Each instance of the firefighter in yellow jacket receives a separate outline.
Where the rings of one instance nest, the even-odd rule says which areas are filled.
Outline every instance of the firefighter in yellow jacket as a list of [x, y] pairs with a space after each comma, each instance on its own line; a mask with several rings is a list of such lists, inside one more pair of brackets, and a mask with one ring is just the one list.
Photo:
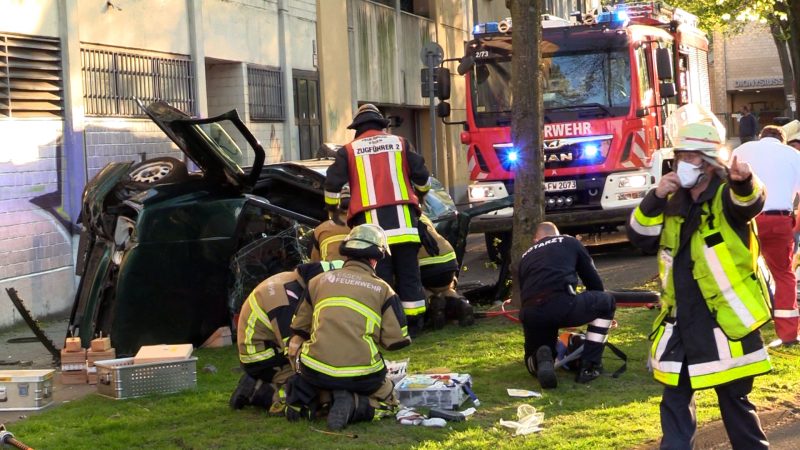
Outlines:
[[343, 268], [320, 275], [310, 281], [306, 295], [298, 307], [291, 328], [295, 336], [305, 340], [298, 355], [299, 376], [292, 377], [287, 388], [287, 419], [313, 418], [314, 403], [318, 390], [331, 390], [333, 398], [327, 420], [329, 429], [339, 430], [354, 422], [371, 420], [376, 416], [392, 415], [398, 403], [379, 348], [397, 350], [410, 344], [404, 313], [399, 299], [390, 286], [375, 274], [375, 266], [389, 251], [384, 232], [380, 227], [370, 224], [355, 226], [342, 244], [340, 251], [347, 259]]
[[427, 228], [421, 233], [427, 233], [432, 240], [434, 245], [422, 245], [418, 255], [422, 286], [433, 294], [427, 309], [427, 317], [426, 321], [431, 323], [434, 329], [439, 329], [443, 327], [448, 319], [457, 318], [461, 327], [474, 324], [474, 309], [467, 299], [459, 295], [455, 289], [459, 267], [455, 252], [451, 244], [437, 232], [433, 224], [427, 216], [423, 214], [420, 218], [420, 227], [424, 226]]
[[290, 375], [294, 373], [285, 355], [286, 344], [290, 336], [289, 328], [293, 314], [309, 280], [323, 271], [342, 267], [343, 261], [311, 263], [298, 266], [296, 270], [279, 273], [260, 283], [250, 294], [242, 305], [239, 317], [237, 331], [237, 342], [241, 366], [245, 372], [230, 399], [230, 406], [234, 409], [240, 409], [248, 405], [262, 407], [276, 413], [283, 412], [283, 386]]
[[719, 149], [725, 144], [716, 127], [695, 122], [678, 129], [675, 149], [676, 171], [664, 175], [656, 188], [650, 191], [631, 215], [628, 226], [628, 235], [631, 242], [646, 251], [659, 252], [659, 272], [662, 285], [661, 313], [654, 323], [650, 361], [655, 379], [665, 385], [661, 403], [662, 448], [681, 449], [692, 448], [696, 431], [693, 395], [697, 389], [715, 388], [725, 428], [734, 449], [765, 449], [769, 446], [752, 403], [746, 398], [752, 389], [754, 377], [769, 372], [771, 365], [758, 329], [770, 320], [770, 290], [751, 221], [762, 209], [766, 194], [760, 182], [751, 172], [749, 165], [733, 159], [728, 170], [719, 159]]
[[318, 225], [313, 232], [312, 247], [310, 258], [311, 261], [325, 261], [342, 260], [343, 258], [339, 253], [339, 247], [341, 243], [351, 230], [346, 223], [350, 199], [350, 193], [349, 186], [346, 184], [341, 190], [338, 207], [338, 211], [329, 211], [330, 219]]

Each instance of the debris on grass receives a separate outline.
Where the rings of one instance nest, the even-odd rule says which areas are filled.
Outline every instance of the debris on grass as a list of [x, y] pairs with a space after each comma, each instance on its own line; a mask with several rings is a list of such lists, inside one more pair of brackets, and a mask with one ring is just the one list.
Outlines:
[[517, 413], [518, 421], [507, 421], [500, 419], [499, 424], [504, 427], [511, 429], [515, 431], [514, 435], [516, 436], [525, 435], [541, 431], [543, 429], [539, 426], [542, 424], [544, 417], [544, 413], [537, 412], [535, 406], [525, 404], [518, 406]]
[[507, 392], [510, 397], [525, 398], [530, 398], [532, 397], [537, 398], [541, 398], [542, 394], [538, 392], [534, 391], [521, 389], [507, 388]]

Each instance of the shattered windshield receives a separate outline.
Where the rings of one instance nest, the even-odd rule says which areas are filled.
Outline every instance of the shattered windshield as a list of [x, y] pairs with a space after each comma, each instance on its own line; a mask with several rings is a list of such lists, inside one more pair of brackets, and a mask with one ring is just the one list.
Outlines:
[[[546, 113], [551, 111], [592, 110], [602, 117], [626, 115], [630, 105], [631, 80], [630, 59], [626, 48], [580, 52], [543, 54], [544, 80], [543, 100]], [[476, 55], [485, 55], [476, 61], [471, 73], [471, 82], [474, 113], [478, 126], [484, 127], [509, 125], [511, 121], [511, 110], [513, 101], [511, 87], [511, 60], [510, 56], [494, 57], [489, 50], [477, 50]], [[560, 115], [557, 119], [550, 117], [549, 120], [564, 120]], [[536, 84], [531, 82], [531, 88]]]

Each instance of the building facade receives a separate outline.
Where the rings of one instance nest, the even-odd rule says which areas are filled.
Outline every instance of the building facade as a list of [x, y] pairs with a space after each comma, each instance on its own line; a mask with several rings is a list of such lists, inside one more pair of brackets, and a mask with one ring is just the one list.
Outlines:
[[727, 128], [729, 137], [738, 137], [738, 117], [743, 106], [747, 106], [758, 119], [761, 127], [772, 123], [775, 117], [786, 116], [787, 98], [784, 92], [784, 82], [776, 45], [768, 27], [758, 23], [752, 23], [747, 25], [741, 33], [727, 36], [719, 32], [714, 34], [712, 49], [713, 78], [712, 95], [713, 102], [712, 109], [720, 117]]
[[[0, 288], [15, 287], [36, 317], [67, 310], [75, 290], [74, 261], [77, 245], [77, 221], [83, 187], [106, 164], [113, 161], [137, 161], [158, 156], [184, 157], [135, 104], [135, 97], [147, 103], [160, 98], [193, 115], [210, 116], [236, 109], [266, 149], [268, 162], [312, 156], [321, 141], [320, 129], [315, 0], [109, 0], [0, 0], [0, 135], [5, 143], [0, 148]], [[0, 301], [0, 327], [14, 323], [18, 317], [10, 301]]]
[[[109, 162], [140, 161], [159, 156], [184, 157], [157, 127], [145, 117], [135, 101], [164, 100], [192, 115], [208, 117], [236, 109], [267, 151], [267, 162], [312, 158], [321, 142], [346, 143], [354, 137], [346, 127], [360, 103], [375, 102], [392, 121], [391, 131], [407, 137], [431, 163], [434, 157], [428, 100], [421, 95], [421, 47], [432, 40], [442, 46], [445, 59], [462, 57], [474, 21], [496, 21], [511, 15], [501, 0], [0, 0], [0, 134], [5, 140], [0, 149], [0, 288], [15, 287], [36, 317], [63, 312], [71, 305], [77, 281], [74, 270], [79, 231], [77, 225], [84, 185]], [[436, 119], [437, 177], [447, 185], [458, 202], [465, 200], [468, 177], [465, 148], [459, 141], [460, 126], [446, 126]], [[452, 73], [452, 121], [464, 120], [465, 81], [456, 72], [457, 62], [446, 62]], [[573, 9], [585, 12], [599, 0], [546, 1], [547, 13], [564, 15]], [[19, 320], [10, 302], [0, 301], [0, 328]]]

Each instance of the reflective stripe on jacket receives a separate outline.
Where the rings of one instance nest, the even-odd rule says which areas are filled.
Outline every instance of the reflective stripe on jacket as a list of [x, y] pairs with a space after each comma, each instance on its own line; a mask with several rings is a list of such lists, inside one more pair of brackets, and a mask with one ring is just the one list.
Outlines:
[[401, 348], [409, 344], [405, 317], [398, 298], [390, 286], [378, 277], [369, 265], [351, 259], [340, 269], [316, 277], [310, 281], [307, 293], [297, 310], [291, 326], [295, 333], [307, 339], [300, 352], [301, 370], [309, 369], [325, 376], [336, 378], [360, 377], [385, 371], [383, 359], [378, 347], [390, 350]]
[[428, 231], [436, 242], [439, 252], [437, 255], [430, 255], [424, 245], [421, 245], [418, 255], [418, 259], [423, 283], [425, 286], [425, 279], [430, 276], [434, 276], [446, 272], [457, 272], [459, 268], [456, 254], [451, 244], [442, 236], [437, 232], [434, 226], [425, 215], [420, 217], [420, 221], [425, 223]]
[[245, 364], [256, 363], [265, 363], [272, 366], [278, 366], [289, 364], [284, 354], [290, 333], [291, 321], [308, 280], [323, 272], [343, 267], [343, 261], [324, 262], [301, 264], [296, 270], [279, 273], [268, 278], [255, 287], [241, 307], [237, 329], [237, 342], [240, 362]]
[[343, 259], [339, 252], [339, 247], [341, 243], [350, 231], [350, 228], [345, 225], [339, 225], [330, 220], [328, 220], [317, 226], [314, 231], [314, 246], [312, 250], [311, 257], [311, 261], [330, 261]]
[[[661, 312], [655, 322], [651, 336], [650, 362], [656, 380], [670, 386], [677, 386], [683, 363], [686, 362], [692, 388], [699, 389], [714, 387], [742, 378], [763, 374], [772, 368], [757, 329], [769, 320], [769, 290], [759, 255], [758, 244], [750, 220], [759, 211], [765, 196], [757, 179], [753, 177], [752, 181], [737, 182], [736, 189], [716, 178], [694, 204], [694, 212], [688, 217], [699, 217], [699, 222], [686, 222], [684, 211], [691, 210], [688, 191], [679, 199], [674, 195], [668, 200], [658, 199], [651, 191], [631, 215], [627, 230], [631, 242], [647, 250], [659, 248], [659, 273], [662, 285]], [[708, 319], [697, 318], [682, 325], [677, 318], [677, 304], [681, 302], [683, 309], [704, 301]], [[682, 274], [697, 287], [674, 285], [673, 258], [691, 262], [691, 266], [680, 265]], [[681, 240], [683, 226], [687, 228]]]
[[289, 363], [284, 356], [285, 338], [289, 338], [288, 327], [294, 310], [302, 293], [302, 288], [298, 282], [299, 276], [295, 271], [278, 273], [260, 283], [251, 293], [242, 306], [239, 317], [237, 332], [237, 343], [240, 361], [245, 364], [271, 361], [275, 367]]
[[[722, 192], [724, 185], [720, 185], [711, 205], [703, 203], [703, 217], [699, 229], [693, 233], [690, 244], [693, 265], [693, 272], [708, 307], [723, 332], [732, 340], [739, 340], [768, 322], [771, 318], [770, 295], [767, 281], [768, 275], [752, 225], [749, 229], [749, 244], [745, 243], [727, 221], [722, 206]], [[666, 287], [661, 299], [665, 304], [674, 306], [675, 302], [669, 262], [680, 241], [680, 229], [684, 219], [679, 216], [667, 216], [661, 236], [659, 264], [662, 285]]]
[[360, 212], [382, 206], [405, 204], [418, 206], [419, 202], [413, 189], [409, 176], [409, 170], [406, 154], [405, 141], [398, 136], [372, 130], [364, 133], [357, 139], [346, 145], [351, 193], [351, 199], [349, 207], [349, 218]]

